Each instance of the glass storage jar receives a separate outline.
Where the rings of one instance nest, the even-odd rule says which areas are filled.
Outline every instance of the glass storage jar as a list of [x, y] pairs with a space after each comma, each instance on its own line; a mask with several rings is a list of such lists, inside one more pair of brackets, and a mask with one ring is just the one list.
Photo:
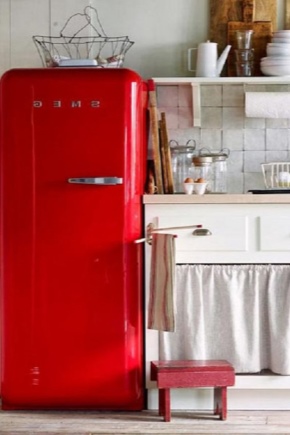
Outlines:
[[212, 190], [212, 164], [213, 160], [211, 156], [200, 156], [193, 157], [192, 162], [192, 164], [193, 178], [195, 182], [207, 182], [206, 192], [211, 192]]
[[174, 193], [183, 193], [184, 191], [183, 185], [185, 178], [192, 177], [191, 173], [192, 161], [196, 148], [196, 144], [194, 140], [190, 140], [184, 145], [178, 145], [178, 142], [174, 140], [171, 140], [170, 143], [172, 167], [174, 186]]
[[212, 184], [211, 189], [212, 193], [227, 193], [227, 159], [229, 156], [230, 152], [226, 147], [218, 152], [210, 151], [206, 148], [200, 149], [200, 155], [206, 157], [212, 157]]

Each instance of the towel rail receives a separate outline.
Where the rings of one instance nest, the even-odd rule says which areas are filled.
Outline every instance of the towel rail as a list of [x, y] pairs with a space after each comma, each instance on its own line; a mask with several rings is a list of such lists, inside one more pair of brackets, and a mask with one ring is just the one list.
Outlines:
[[[202, 228], [202, 225], [197, 225], [181, 226], [169, 227], [159, 228], [155, 228], [154, 229], [153, 224], [148, 224], [147, 229], [147, 233], [151, 233], [155, 232], [171, 230], [187, 229], [196, 228]], [[151, 227], [148, 226], [152, 226], [152, 230]]]
[[[146, 242], [150, 244], [152, 243], [152, 233], [154, 232], [165, 231], [178, 230], [183, 229], [202, 228], [202, 225], [198, 224], [199, 225], [178, 226], [170, 227], [159, 228], [155, 228], [153, 223], [149, 223], [147, 226], [146, 231], [146, 236], [145, 238], [141, 238], [134, 241], [135, 244]], [[177, 237], [177, 235], [174, 236]]]

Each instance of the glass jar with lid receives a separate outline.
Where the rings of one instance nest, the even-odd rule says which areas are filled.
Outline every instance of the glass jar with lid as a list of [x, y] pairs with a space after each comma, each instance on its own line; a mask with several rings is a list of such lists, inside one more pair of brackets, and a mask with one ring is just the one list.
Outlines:
[[195, 182], [207, 182], [206, 191], [207, 192], [211, 192], [212, 188], [212, 165], [213, 161], [211, 156], [203, 156], [200, 155], [192, 158], [192, 164], [193, 178]]
[[225, 148], [217, 152], [211, 151], [206, 148], [202, 148], [200, 151], [200, 155], [210, 157], [212, 158], [212, 193], [227, 193], [227, 159], [230, 153], [229, 149]]
[[192, 163], [192, 159], [195, 153], [196, 143], [193, 139], [186, 141], [186, 145], [179, 145], [177, 141], [173, 140], [169, 141], [171, 153], [172, 168], [174, 185], [174, 193], [183, 193], [184, 191], [183, 185], [185, 178], [192, 177], [191, 172]]

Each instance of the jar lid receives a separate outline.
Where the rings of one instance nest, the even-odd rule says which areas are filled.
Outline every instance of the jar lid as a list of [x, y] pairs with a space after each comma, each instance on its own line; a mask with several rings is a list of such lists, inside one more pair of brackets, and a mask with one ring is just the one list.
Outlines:
[[176, 145], [172, 146], [170, 146], [171, 151], [175, 152], [186, 153], [193, 153], [195, 151], [195, 147], [191, 146], [181, 145], [174, 146]]
[[199, 155], [201, 156], [208, 157], [212, 157], [214, 163], [215, 162], [220, 161], [224, 161], [228, 158], [230, 154], [230, 150], [228, 148], [224, 148], [222, 149], [218, 152], [212, 152], [207, 148], [202, 148]]
[[195, 151], [196, 147], [196, 141], [193, 139], [189, 139], [186, 143], [185, 145], [179, 145], [179, 143], [175, 140], [170, 140], [169, 142], [170, 148], [173, 152], [186, 153], [192, 153]]
[[206, 156], [202, 155], [204, 156], [197, 156], [192, 158], [192, 161], [195, 166], [210, 166], [213, 161], [212, 157], [210, 156]]
[[224, 154], [215, 154], [217, 155], [212, 155], [213, 162], [221, 161], [225, 161], [228, 157], [228, 155]]
[[202, 157], [210, 157], [212, 160], [212, 162], [220, 161], [224, 161], [226, 160], [228, 156], [225, 154], [202, 154]]

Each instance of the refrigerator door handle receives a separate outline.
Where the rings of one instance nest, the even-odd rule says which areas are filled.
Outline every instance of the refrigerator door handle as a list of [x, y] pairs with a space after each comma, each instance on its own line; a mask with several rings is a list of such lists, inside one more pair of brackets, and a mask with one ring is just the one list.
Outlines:
[[113, 177], [97, 177], [95, 178], [70, 178], [68, 179], [68, 183], [77, 184], [90, 184], [99, 185], [112, 185], [123, 184], [123, 178]]

